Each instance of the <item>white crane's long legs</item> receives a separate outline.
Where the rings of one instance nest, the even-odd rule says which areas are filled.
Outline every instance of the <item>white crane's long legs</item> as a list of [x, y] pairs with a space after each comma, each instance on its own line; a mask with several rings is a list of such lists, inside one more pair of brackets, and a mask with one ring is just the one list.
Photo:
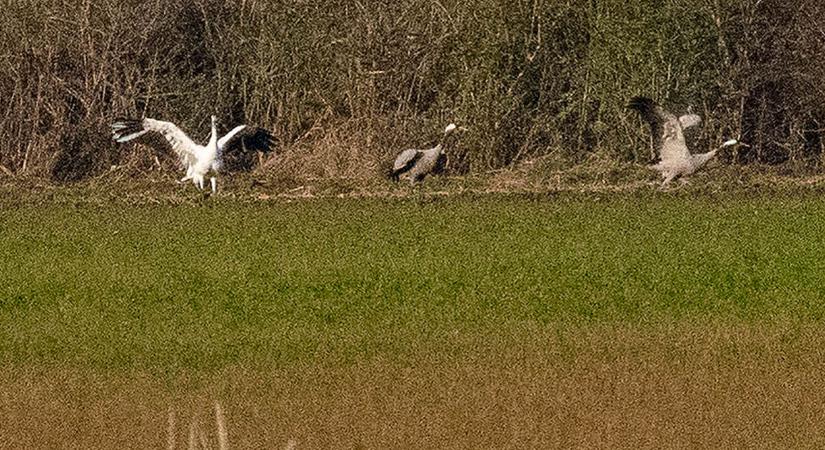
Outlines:
[[210, 178], [211, 186], [213, 195], [214, 194], [216, 193], [216, 184], [217, 186], [216, 180], [216, 176], [215, 178], [214, 176]]
[[193, 178], [194, 174], [193, 173], [192, 167], [191, 165], [187, 167], [186, 176], [181, 179], [179, 183], [183, 183]]

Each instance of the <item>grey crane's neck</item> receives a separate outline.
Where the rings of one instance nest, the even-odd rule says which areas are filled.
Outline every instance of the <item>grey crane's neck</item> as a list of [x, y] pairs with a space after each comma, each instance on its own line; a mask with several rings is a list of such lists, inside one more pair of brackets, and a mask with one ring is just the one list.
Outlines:
[[692, 155], [691, 158], [695, 167], [698, 167], [704, 164], [715, 156], [719, 149], [716, 149], [706, 153]]
[[452, 133], [443, 134], [440, 140], [434, 150], [437, 150], [440, 154], [444, 149], [446, 144], [448, 143]]

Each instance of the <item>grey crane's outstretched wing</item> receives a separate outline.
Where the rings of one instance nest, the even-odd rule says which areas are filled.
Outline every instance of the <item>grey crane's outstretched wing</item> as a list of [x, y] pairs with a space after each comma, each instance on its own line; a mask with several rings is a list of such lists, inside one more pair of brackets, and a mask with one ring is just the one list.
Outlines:
[[683, 130], [697, 125], [701, 123], [701, 116], [694, 114], [687, 114], [679, 117], [679, 121], [681, 126]]
[[260, 151], [266, 153], [271, 152], [275, 144], [275, 137], [266, 129], [244, 125], [239, 125], [232, 130], [217, 141], [218, 147], [220, 153], [239, 151]]
[[[643, 119], [650, 124], [655, 147], [663, 164], [672, 161], [688, 159], [690, 155], [685, 140], [680, 119], [657, 104], [651, 99], [644, 97], [634, 97], [629, 103], [628, 107], [639, 112]], [[692, 122], [690, 115], [686, 117], [686, 122]]]
[[199, 146], [192, 141], [182, 130], [173, 123], [149, 118], [139, 119], [130, 119], [118, 118], [111, 125], [113, 139], [117, 142], [122, 143], [146, 136], [163, 136], [163, 140], [155, 139], [146, 141], [157, 148], [159, 142], [163, 143], [176, 153], [182, 163], [188, 166], [192, 164], [196, 158], [196, 151]]

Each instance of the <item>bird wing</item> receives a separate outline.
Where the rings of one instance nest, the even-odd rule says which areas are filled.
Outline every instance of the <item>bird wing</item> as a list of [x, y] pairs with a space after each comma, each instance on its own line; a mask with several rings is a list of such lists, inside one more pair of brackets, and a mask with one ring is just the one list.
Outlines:
[[174, 124], [170, 122], [161, 121], [149, 118], [145, 118], [141, 120], [131, 119], [118, 119], [111, 124], [112, 132], [112, 138], [117, 142], [122, 143], [130, 141], [145, 135], [155, 133], [165, 138], [165, 141], [178, 156], [185, 165], [191, 165], [196, 159], [196, 153], [199, 146], [192, 141], [181, 129]]
[[218, 148], [220, 153], [230, 150], [240, 149], [245, 150], [258, 150], [266, 153], [271, 151], [276, 139], [269, 131], [262, 128], [252, 127], [245, 125], [239, 125], [233, 129], [217, 141]]
[[393, 166], [393, 172], [402, 172], [408, 170], [422, 154], [419, 150], [415, 149], [408, 149], [400, 153], [396, 159]]
[[441, 156], [443, 155], [442, 151], [442, 147], [440, 144], [432, 149], [423, 150], [419, 152], [421, 155], [416, 164], [416, 170], [425, 173], [430, 173], [435, 169], [439, 162]]
[[661, 145], [659, 149], [660, 159], [664, 162], [682, 160], [690, 158], [690, 153], [686, 144], [684, 136], [680, 124], [678, 120], [670, 120], [663, 125], [663, 133], [661, 137]]
[[650, 99], [645, 97], [636, 97], [630, 100], [628, 107], [637, 111], [641, 114], [642, 118], [650, 124], [655, 146], [663, 162], [690, 158], [690, 154], [686, 144], [682, 129], [682, 125], [678, 117], [667, 111]]
[[701, 116], [694, 114], [687, 114], [679, 117], [679, 121], [681, 126], [683, 130], [697, 125], [701, 123]]

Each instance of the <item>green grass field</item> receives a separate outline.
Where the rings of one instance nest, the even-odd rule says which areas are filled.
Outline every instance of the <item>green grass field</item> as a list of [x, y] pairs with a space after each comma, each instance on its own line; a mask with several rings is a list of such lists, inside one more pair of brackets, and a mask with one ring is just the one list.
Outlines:
[[466, 354], [478, 351], [477, 342], [491, 339], [515, 346], [533, 330], [558, 330], [619, 324], [642, 328], [675, 322], [808, 323], [820, 321], [825, 313], [823, 241], [825, 202], [815, 197], [684, 196], [652, 193], [599, 198], [595, 196], [456, 196], [426, 201], [321, 199], [304, 201], [237, 204], [219, 198], [199, 205], [27, 205], [4, 209], [0, 215], [0, 360], [9, 365], [52, 365], [111, 370], [139, 370], [160, 373], [191, 369], [205, 371], [232, 366], [281, 367], [306, 363], [336, 364], [371, 358], [403, 359], [417, 353]]

